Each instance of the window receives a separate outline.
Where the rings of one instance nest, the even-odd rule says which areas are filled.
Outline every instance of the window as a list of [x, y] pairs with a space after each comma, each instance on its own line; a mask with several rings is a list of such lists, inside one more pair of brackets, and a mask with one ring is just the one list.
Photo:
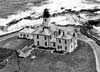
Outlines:
[[44, 37], [45, 41], [47, 38], [45, 35]]
[[19, 35], [22, 36], [22, 34]]
[[73, 49], [73, 46], [71, 44], [71, 49]]
[[60, 46], [60, 49], [62, 49], [62, 46]]
[[73, 35], [75, 38], [75, 33]]
[[67, 50], [67, 47], [65, 45], [65, 50]]
[[37, 39], [39, 39], [39, 35], [37, 35]]
[[27, 35], [23, 34], [24, 37]]
[[40, 41], [37, 41], [37, 45], [40, 45], [39, 42]]
[[29, 37], [29, 35], [26, 36]]
[[59, 36], [61, 32], [61, 31], [60, 29], [59, 32]]
[[61, 40], [59, 40], [59, 43], [61, 43]]
[[58, 44], [58, 50], [60, 48]]
[[53, 43], [54, 48], [55, 47], [55, 43]]
[[47, 20], [48, 19], [44, 19], [45, 23]]
[[47, 42], [45, 42], [45, 46], [47, 46]]
[[61, 48], [63, 47], [58, 45], [58, 49], [63, 49]]
[[67, 44], [67, 40], [65, 40], [65, 44]]

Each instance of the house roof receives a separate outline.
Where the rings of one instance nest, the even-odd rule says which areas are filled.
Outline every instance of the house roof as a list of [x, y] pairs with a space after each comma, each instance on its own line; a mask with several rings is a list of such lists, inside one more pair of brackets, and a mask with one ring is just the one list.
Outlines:
[[27, 46], [25, 46], [21, 51], [20, 49], [20, 53], [19, 56], [24, 57], [26, 57], [30, 55], [32, 50], [34, 50], [34, 48], [30, 48]]
[[25, 28], [19, 32], [26, 33], [31, 33], [35, 31], [37, 29], [28, 28]]
[[65, 34], [61, 33], [60, 35], [55, 38], [67, 39], [71, 39], [73, 36], [70, 34]]
[[32, 48], [30, 48], [27, 46], [25, 46], [22, 50], [23, 53], [25, 53], [29, 51], [30, 50], [32, 50]]
[[56, 38], [52, 38], [51, 41], [52, 42], [56, 42]]
[[34, 34], [38, 34], [47, 35], [52, 35], [50, 34], [54, 33], [54, 31], [48, 28], [44, 28], [44, 30], [42, 26], [41, 28], [37, 29], [34, 33]]

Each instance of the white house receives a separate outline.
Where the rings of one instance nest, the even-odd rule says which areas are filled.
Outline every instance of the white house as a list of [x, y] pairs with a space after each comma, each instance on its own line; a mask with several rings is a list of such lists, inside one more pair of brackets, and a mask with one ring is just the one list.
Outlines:
[[33, 33], [34, 45], [38, 47], [50, 48], [54, 48], [58, 51], [62, 51], [71, 52], [77, 47], [77, 34], [74, 32], [70, 33], [63, 31], [63, 32], [59, 30], [57, 31], [53, 31], [49, 28], [45, 28], [43, 29], [42, 27], [38, 29], [34, 32]]
[[76, 33], [68, 34], [67, 32], [63, 32], [58, 36], [56, 38], [56, 47], [57, 45], [56, 49], [59, 51], [65, 51], [72, 52], [77, 46], [77, 37]]
[[48, 18], [45, 17], [43, 21], [43, 26], [42, 26], [35, 31], [33, 33], [34, 45], [38, 47], [50, 48], [54, 48], [58, 51], [62, 51], [71, 52], [77, 47], [77, 35], [74, 30], [69, 30], [71, 28], [66, 28], [68, 29], [66, 32], [64, 29], [60, 28], [56, 29], [52, 29], [52, 26], [48, 24], [50, 24], [49, 21], [50, 23], [50, 18], [46, 17]]
[[26, 58], [27, 57], [30, 55], [31, 55], [31, 51], [35, 49], [34, 48], [30, 48], [27, 46], [26, 46], [21, 50], [19, 52], [19, 56], [22, 57]]
[[45, 12], [43, 16], [43, 21], [42, 25], [35, 29], [30, 29], [32, 28], [28, 29], [30, 28], [25, 28], [24, 30], [20, 31], [21, 32], [17, 35], [22, 38], [32, 39], [34, 40], [33, 45], [35, 45], [37, 47], [49, 48], [53, 48], [57, 50], [58, 51], [72, 52], [77, 46], [77, 35], [75, 31], [70, 27], [71, 28], [67, 27], [65, 27], [61, 28], [63, 27], [59, 27], [51, 25], [50, 24], [50, 19], [47, 9], [46, 10], [46, 14], [45, 16]]
[[21, 38], [32, 39], [33, 37], [32, 33], [36, 30], [32, 28], [25, 28], [18, 33], [18, 37]]
[[57, 31], [52, 31], [51, 29], [47, 28], [40, 27], [40, 28], [36, 30], [33, 34], [34, 38], [33, 37], [34, 41], [34, 45], [40, 46], [46, 48], [44, 47], [49, 47], [50, 45], [49, 46], [50, 43], [49, 42], [51, 38], [55, 36], [56, 32]]

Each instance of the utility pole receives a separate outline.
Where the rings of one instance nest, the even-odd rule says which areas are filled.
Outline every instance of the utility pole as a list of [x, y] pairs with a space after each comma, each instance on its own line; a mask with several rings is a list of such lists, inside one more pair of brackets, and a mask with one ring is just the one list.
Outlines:
[[21, 69], [19, 56], [18, 54], [19, 54], [16, 49], [15, 51], [17, 58], [18, 69], [19, 71], [20, 72]]

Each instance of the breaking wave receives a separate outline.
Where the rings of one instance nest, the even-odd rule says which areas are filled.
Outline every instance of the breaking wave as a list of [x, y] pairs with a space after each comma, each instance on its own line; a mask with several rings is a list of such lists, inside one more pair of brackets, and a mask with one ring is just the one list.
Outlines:
[[[49, 1], [45, 1], [45, 3], [43, 3], [39, 6], [34, 6], [34, 5], [30, 7], [29, 8], [28, 10], [24, 11], [18, 11], [17, 14], [15, 14], [11, 15], [6, 18], [0, 18], [0, 25], [5, 25], [14, 20], [18, 20], [24, 18], [28, 16], [31, 16], [32, 15], [37, 17], [42, 15], [43, 9], [45, 8], [49, 8], [49, 10], [51, 14], [59, 12], [62, 12], [61, 7], [63, 7], [65, 9], [69, 9], [73, 10], [78, 11], [82, 9], [93, 9], [97, 7], [97, 5], [99, 9], [99, 5], [97, 4], [87, 4], [87, 1], [81, 0], [47, 0]], [[22, 22], [22, 23], [26, 24], [24, 22], [26, 21]], [[21, 21], [23, 21], [22, 19]]]

